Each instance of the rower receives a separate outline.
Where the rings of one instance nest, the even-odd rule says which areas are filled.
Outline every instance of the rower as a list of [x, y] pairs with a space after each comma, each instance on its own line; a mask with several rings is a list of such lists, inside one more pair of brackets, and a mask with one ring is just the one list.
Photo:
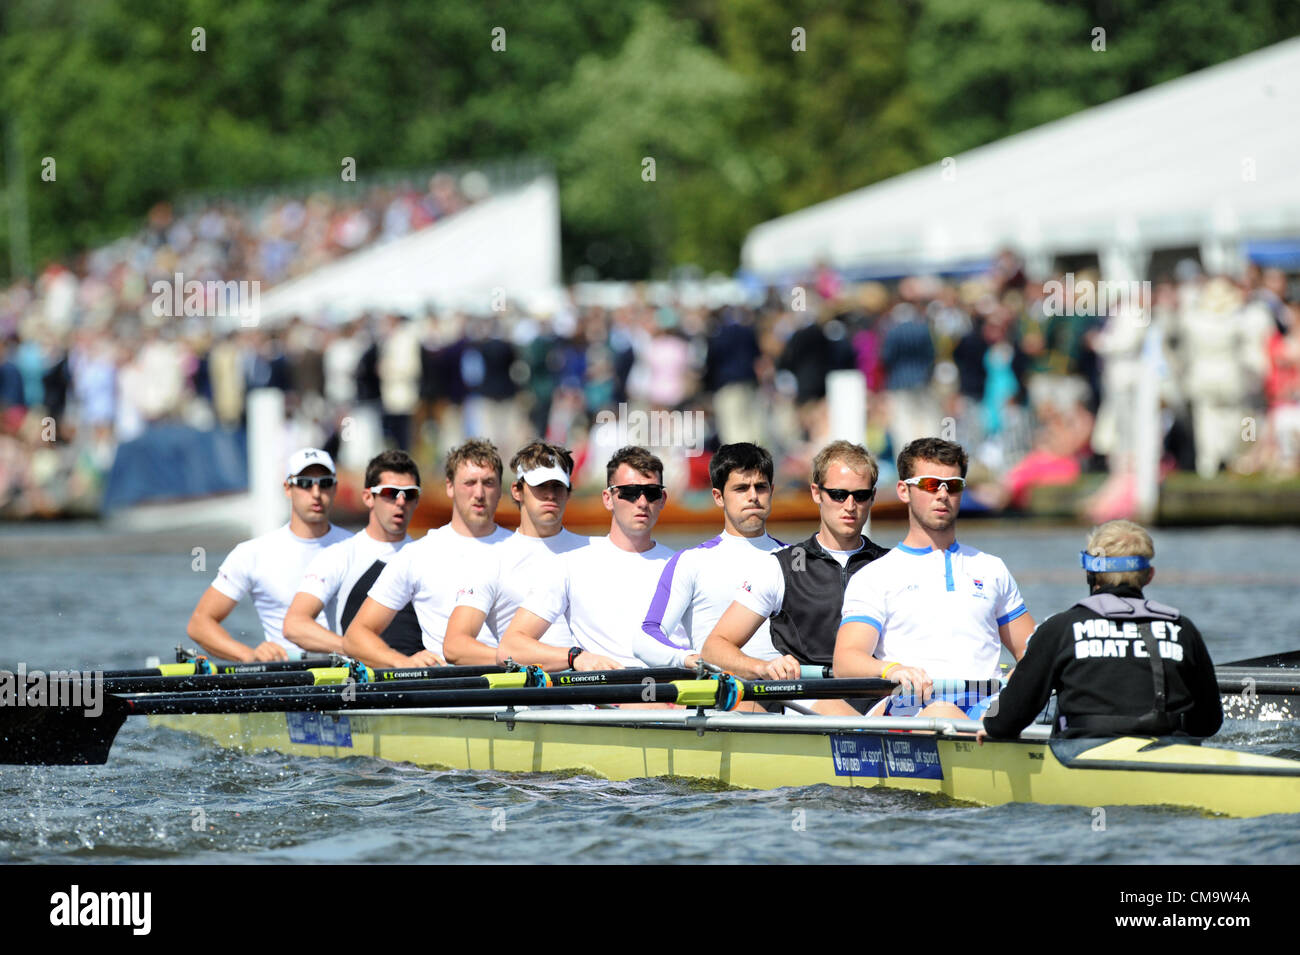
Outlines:
[[1209, 737], [1219, 730], [1223, 718], [1220, 694], [1213, 662], [1195, 625], [1175, 609], [1145, 598], [1143, 589], [1154, 579], [1152, 539], [1144, 527], [1127, 520], [1115, 520], [1094, 528], [1080, 557], [1091, 595], [1038, 627], [1019, 666], [984, 721], [980, 737], [1016, 738], [1046, 704], [1052, 691], [1057, 692], [1058, 712], [1051, 732], [1057, 737], [1101, 737], [1121, 735]]
[[[836, 677], [885, 678], [899, 684], [905, 694], [882, 701], [872, 712], [903, 716], [979, 717], [993, 699], [1003, 645], [1019, 660], [1034, 626], [1014, 579], [1001, 559], [956, 541], [956, 527], [969, 459], [960, 445], [937, 438], [923, 438], [907, 444], [898, 457], [898, 495], [908, 506], [909, 530], [903, 542], [854, 578], [846, 590], [833, 659]], [[989, 681], [984, 692], [954, 691], [926, 706], [935, 678]]]
[[[219, 568], [217, 577], [198, 600], [187, 627], [187, 635], [214, 657], [245, 662], [287, 660], [301, 649], [282, 635], [282, 623], [306, 568], [325, 548], [350, 538], [348, 531], [331, 526], [329, 516], [337, 482], [333, 458], [323, 450], [306, 447], [294, 453], [289, 460], [284, 488], [291, 507], [289, 522], [282, 527], [236, 546]], [[264, 631], [265, 641], [253, 648], [233, 638], [221, 624], [246, 595], [251, 595]], [[324, 625], [326, 617], [322, 614], [318, 621]]]
[[[563, 529], [562, 523], [570, 492], [574, 462], [569, 450], [537, 440], [520, 449], [508, 464], [515, 477], [509, 492], [520, 509], [519, 528], [511, 537], [490, 549], [460, 575], [460, 583], [455, 592], [455, 606], [448, 621], [443, 654], [449, 663], [461, 665], [495, 664], [498, 642], [533, 583], [555, 556], [588, 544], [588, 538]], [[557, 618], [542, 639], [542, 643], [567, 649], [573, 644], [566, 620]]]
[[[704, 660], [747, 679], [776, 680], [799, 679], [802, 665], [826, 666], [832, 662], [834, 647], [832, 639], [847, 583], [888, 552], [862, 534], [875, 493], [878, 465], [864, 447], [840, 439], [825, 446], [813, 460], [810, 492], [820, 511], [819, 530], [801, 543], [765, 556], [758, 571], [745, 579], [732, 595], [734, 599], [705, 640], [701, 652]], [[775, 659], [767, 659], [749, 645], [764, 623], [768, 620]], [[840, 700], [821, 700], [812, 705], [817, 712], [829, 715], [857, 715], [852, 707]]]
[[[539, 576], [508, 626], [497, 651], [497, 661], [539, 665], [546, 669], [612, 669], [647, 665], [637, 656], [633, 637], [639, 620], [630, 619], [630, 609], [637, 614], [649, 601], [663, 568], [675, 552], [652, 539], [653, 530], [666, 500], [661, 460], [645, 449], [633, 446], [618, 450], [606, 465], [607, 485], [601, 496], [612, 516], [609, 535], [590, 538], [586, 545], [562, 554]], [[553, 623], [562, 619], [568, 623], [574, 644], [571, 648], [547, 646], [541, 640]]]
[[[724, 526], [722, 533], [694, 547], [677, 553], [664, 567], [641, 628], [646, 639], [638, 639], [637, 656], [654, 666], [692, 666], [702, 646], [744, 580], [758, 576], [768, 554], [786, 546], [765, 532], [772, 505], [774, 464], [770, 451], [748, 442], [724, 445], [711, 457], [709, 468], [715, 504], [723, 510]], [[748, 647], [748, 654], [764, 661], [780, 656], [772, 645], [769, 621], [764, 619]], [[679, 647], [669, 635], [684, 627], [689, 640]]]
[[[446, 462], [446, 492], [453, 505], [452, 521], [400, 550], [385, 566], [343, 636], [343, 652], [373, 667], [408, 667], [443, 663], [443, 641], [455, 594], [447, 586], [481, 550], [510, 538], [510, 532], [494, 523], [501, 492], [502, 461], [493, 443], [473, 438], [451, 451]], [[409, 656], [388, 645], [381, 635], [405, 605], [413, 604], [420, 627], [425, 652]]]
[[[348, 539], [321, 552], [309, 566], [285, 616], [283, 635], [307, 652], [343, 653], [342, 637], [387, 562], [412, 540], [406, 531], [421, 494], [418, 467], [405, 451], [388, 449], [375, 457], [366, 466], [362, 499], [370, 515], [365, 528]], [[411, 657], [427, 654], [425, 665], [432, 665], [434, 656], [424, 649], [418, 620], [413, 606], [407, 603], [382, 633], [383, 640], [396, 651]], [[337, 606], [337, 620], [332, 631], [314, 620], [325, 606]]]

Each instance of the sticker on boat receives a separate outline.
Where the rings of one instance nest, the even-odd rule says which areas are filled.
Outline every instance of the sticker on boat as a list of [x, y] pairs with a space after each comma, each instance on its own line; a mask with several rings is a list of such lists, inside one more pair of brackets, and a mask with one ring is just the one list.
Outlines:
[[344, 715], [335, 716], [312, 712], [290, 712], [285, 714], [290, 742], [296, 743], [344, 748], [352, 748], [352, 742], [349, 718]]
[[885, 759], [881, 738], [859, 734], [832, 734], [830, 738], [831, 752], [836, 776], [883, 777], [885, 773]]
[[855, 734], [830, 734], [831, 753], [836, 775], [881, 778], [886, 776], [931, 779], [943, 779], [943, 774], [936, 741], [932, 739], [901, 737], [882, 737]]
[[936, 740], [928, 739], [890, 736], [884, 739], [886, 763], [889, 776], [931, 779], [943, 779], [943, 774]]

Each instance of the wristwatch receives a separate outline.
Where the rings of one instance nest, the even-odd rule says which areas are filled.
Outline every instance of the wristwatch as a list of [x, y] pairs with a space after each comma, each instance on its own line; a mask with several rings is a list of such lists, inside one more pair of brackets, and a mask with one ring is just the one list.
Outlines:
[[583, 648], [576, 646], [569, 648], [568, 659], [568, 665], [569, 669], [574, 669], [574, 665], [576, 658], [584, 652]]

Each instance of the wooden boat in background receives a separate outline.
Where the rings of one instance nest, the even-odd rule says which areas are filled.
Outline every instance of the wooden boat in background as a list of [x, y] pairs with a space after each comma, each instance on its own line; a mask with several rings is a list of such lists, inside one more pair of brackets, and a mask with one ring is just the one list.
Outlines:
[[[722, 523], [721, 509], [716, 506], [709, 492], [691, 491], [681, 495], [670, 494], [658, 522], [659, 527], [688, 531], [697, 529], [703, 533], [714, 534]], [[611, 516], [598, 493], [579, 490], [566, 507], [565, 526], [571, 530], [597, 533], [608, 530]], [[451, 504], [440, 481], [427, 487], [410, 525], [413, 536], [422, 536], [423, 532], [446, 524], [451, 518]], [[770, 524], [798, 523], [814, 525], [820, 520], [818, 508], [807, 492], [784, 492], [775, 497]], [[361, 498], [361, 476], [346, 473], [341, 475], [341, 482], [334, 506], [334, 522], [349, 526], [365, 522], [365, 508]], [[906, 520], [906, 509], [903, 503], [895, 499], [877, 502], [871, 511], [873, 520]], [[497, 523], [504, 527], [516, 528], [519, 520], [519, 508], [504, 494], [496, 516]]]

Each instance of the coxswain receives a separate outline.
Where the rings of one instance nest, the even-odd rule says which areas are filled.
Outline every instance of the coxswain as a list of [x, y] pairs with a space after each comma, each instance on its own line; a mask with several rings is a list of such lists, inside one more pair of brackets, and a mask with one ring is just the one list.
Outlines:
[[[334, 461], [326, 451], [306, 447], [291, 455], [283, 488], [290, 505], [290, 518], [287, 525], [236, 546], [219, 568], [216, 578], [198, 600], [187, 627], [187, 635], [214, 657], [245, 662], [286, 660], [301, 650], [282, 634], [283, 621], [306, 568], [324, 549], [351, 536], [347, 531], [330, 525], [330, 511], [337, 483]], [[251, 596], [264, 631], [264, 642], [253, 648], [233, 638], [221, 624], [245, 596]], [[324, 609], [317, 621], [323, 625], [328, 621]]]
[[[846, 591], [833, 659], [836, 677], [885, 678], [899, 684], [900, 691], [873, 708], [872, 715], [978, 718], [1000, 691], [999, 668], [1002, 646], [1018, 661], [1035, 626], [1013, 577], [1001, 559], [956, 540], [956, 530], [969, 458], [959, 444], [937, 438], [922, 438], [906, 444], [898, 459], [898, 496], [908, 507], [908, 533], [902, 542], [851, 580]], [[962, 687], [934, 695], [934, 679], [961, 681]]]
[[[385, 566], [343, 636], [344, 653], [373, 667], [405, 667], [443, 663], [443, 642], [455, 595], [447, 585], [484, 549], [510, 538], [510, 532], [494, 523], [501, 492], [502, 460], [493, 443], [473, 438], [449, 452], [445, 468], [447, 496], [453, 501], [451, 522], [402, 548]], [[415, 659], [389, 646], [381, 635], [405, 605], [413, 604], [420, 626], [423, 646], [429, 655], [416, 654]]]
[[[737, 587], [746, 579], [757, 578], [768, 555], [786, 545], [767, 534], [766, 525], [772, 509], [774, 462], [769, 450], [745, 441], [721, 446], [709, 462], [714, 502], [723, 511], [724, 527], [719, 535], [676, 554], [664, 568], [641, 626], [644, 639], [639, 639], [637, 655], [653, 666], [684, 666], [696, 656], [723, 613], [732, 604]], [[780, 656], [772, 646], [769, 622], [765, 618], [747, 648], [749, 655], [766, 661]], [[669, 637], [681, 628], [688, 638], [680, 646]]]
[[[412, 542], [407, 529], [420, 497], [420, 477], [417, 465], [404, 450], [387, 450], [373, 458], [365, 469], [362, 500], [369, 514], [366, 526], [353, 536], [322, 551], [309, 565], [286, 615], [283, 630], [285, 637], [307, 652], [343, 653], [342, 636], [388, 561], [406, 545]], [[419, 622], [412, 604], [406, 604], [380, 636], [393, 649], [413, 659], [412, 665], [432, 665], [432, 656], [423, 646]], [[336, 618], [329, 629], [316, 622], [316, 618], [327, 605], [337, 607]]]
[[1196, 625], [1174, 608], [1146, 598], [1144, 588], [1154, 579], [1154, 546], [1148, 531], [1130, 520], [1115, 520], [1094, 528], [1080, 557], [1091, 595], [1042, 623], [994, 708], [984, 717], [980, 737], [1016, 738], [1057, 692], [1057, 713], [1051, 733], [1058, 737], [1105, 737], [1123, 735], [1208, 737], [1219, 731], [1223, 718], [1220, 693], [1213, 663]]
[[[750, 680], [798, 680], [803, 665], [828, 666], [833, 660], [835, 632], [847, 583], [888, 552], [862, 534], [875, 494], [879, 466], [864, 447], [840, 439], [825, 446], [813, 460], [810, 493], [820, 509], [819, 530], [803, 542], [765, 556], [757, 570], [741, 582], [733, 594], [733, 600], [702, 645], [703, 660]], [[857, 715], [854, 709], [841, 700], [819, 700], [811, 708], [826, 715]], [[768, 659], [762, 642], [753, 638], [768, 621], [775, 659]]]
[[[514, 478], [509, 491], [520, 511], [519, 529], [505, 541], [489, 549], [466, 568], [455, 591], [455, 606], [449, 618], [443, 650], [448, 663], [460, 665], [490, 665], [495, 663], [499, 640], [536, 578], [561, 554], [586, 545], [589, 539], [564, 529], [563, 517], [569, 499], [574, 462], [571, 453], [563, 447], [537, 440], [521, 448], [508, 463]], [[573, 644], [565, 619], [557, 618], [543, 636], [542, 643], [567, 649]]]
[[[550, 566], [544, 567], [513, 618], [497, 650], [497, 661], [539, 665], [547, 670], [589, 670], [647, 666], [636, 654], [633, 633], [639, 632], [640, 617], [673, 550], [653, 540], [653, 530], [666, 501], [662, 461], [646, 449], [632, 446], [619, 449], [606, 465], [606, 487], [601, 497], [612, 518], [609, 535], [590, 538], [586, 545], [559, 555]], [[574, 644], [569, 648], [550, 646], [541, 641], [550, 627], [559, 619], [567, 621]]]

